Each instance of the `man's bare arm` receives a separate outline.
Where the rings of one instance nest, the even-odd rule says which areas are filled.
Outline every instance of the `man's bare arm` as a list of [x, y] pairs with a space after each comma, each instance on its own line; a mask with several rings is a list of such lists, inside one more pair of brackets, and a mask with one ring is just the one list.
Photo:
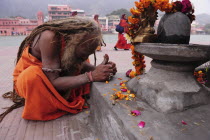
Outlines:
[[[59, 59], [60, 46], [58, 46], [56, 42], [59, 40], [54, 39], [55, 34], [53, 32], [49, 31], [44, 31], [46, 32], [43, 32], [39, 41], [39, 45], [41, 53], [41, 57], [43, 66], [43, 68], [56, 69], [60, 69], [60, 57]], [[76, 76], [70, 76], [60, 77], [58, 72], [44, 72], [55, 88], [59, 91], [66, 90], [72, 88], [78, 87], [85, 84], [89, 82], [89, 80], [85, 74], [83, 74]], [[106, 80], [109, 76], [110, 73], [114, 71], [107, 65], [101, 65], [96, 69], [98, 70], [94, 70], [92, 74], [93, 76], [94, 81], [102, 81]], [[94, 68], [95, 67], [90, 67], [89, 66], [90, 70]]]

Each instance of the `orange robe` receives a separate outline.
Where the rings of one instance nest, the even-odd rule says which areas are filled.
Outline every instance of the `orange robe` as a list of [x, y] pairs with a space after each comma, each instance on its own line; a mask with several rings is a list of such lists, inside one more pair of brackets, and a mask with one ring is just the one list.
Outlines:
[[34, 120], [50, 120], [55, 119], [65, 114], [70, 113], [74, 114], [82, 111], [84, 107], [85, 101], [81, 96], [90, 92], [90, 86], [89, 84], [82, 86], [79, 88], [75, 88], [71, 90], [71, 96], [68, 101], [63, 98], [56, 90], [42, 70], [42, 64], [36, 57], [32, 56], [29, 52], [29, 46], [23, 51], [23, 53], [15, 68], [13, 75], [14, 77], [14, 86], [16, 91], [21, 97], [25, 98], [25, 106], [22, 115], [23, 119]]
[[[120, 49], [130, 49], [131, 45], [132, 44], [128, 44], [126, 39], [125, 38], [123, 33], [118, 33], [118, 40], [115, 46], [116, 47]], [[125, 31], [125, 29], [128, 24], [126, 20], [125, 19], [121, 19], [120, 22], [120, 24], [119, 25], [125, 28], [124, 29]]]

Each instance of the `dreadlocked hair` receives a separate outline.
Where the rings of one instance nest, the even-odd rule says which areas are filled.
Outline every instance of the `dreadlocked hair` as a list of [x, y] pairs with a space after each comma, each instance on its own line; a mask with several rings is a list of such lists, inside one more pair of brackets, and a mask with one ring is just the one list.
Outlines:
[[[35, 39], [35, 37], [39, 36], [39, 37], [35, 43], [36, 44], [39, 40], [42, 32], [46, 31], [47, 30], [51, 31], [55, 33], [55, 38], [63, 38], [65, 42], [65, 48], [64, 53], [61, 59], [61, 66], [62, 70], [67, 71], [68, 71], [70, 67], [71, 69], [75, 67], [75, 63], [76, 61], [74, 55], [75, 48], [80, 45], [85, 37], [92, 35], [96, 36], [94, 37], [89, 39], [89, 41], [97, 41], [99, 45], [104, 44], [101, 34], [101, 31], [97, 23], [93, 20], [85, 18], [74, 17], [70, 17], [72, 18], [69, 18], [57, 20], [47, 22], [35, 28], [31, 33], [31, 34], [24, 39], [19, 48], [17, 55], [16, 64], [17, 64], [20, 59], [24, 49], [28, 46], [33, 47], [31, 46]], [[5, 112], [0, 115], [0, 123], [6, 115], [14, 109], [23, 106], [25, 102], [24, 99], [19, 96], [18, 95], [14, 89], [14, 85], [13, 87], [13, 91], [3, 94], [4, 99], [5, 98], [10, 98], [15, 104], [8, 108]]]
[[[84, 37], [88, 35], [94, 34], [98, 37], [94, 39], [97, 39], [99, 43], [99, 44], [103, 44], [102, 35], [101, 37], [101, 32], [100, 28], [95, 21], [90, 19], [78, 17], [73, 17], [69, 18], [57, 20], [47, 22], [35, 28], [29, 36], [24, 39], [19, 48], [17, 56], [17, 60], [16, 64], [18, 62], [21, 56], [23, 51], [25, 48], [26, 47], [32, 44], [36, 36], [41, 34], [44, 31], [49, 30], [54, 32], [55, 34], [55, 38], [62, 35], [65, 41], [66, 45], [65, 49], [70, 47], [75, 48], [81, 42]], [[62, 59], [63, 60], [65, 59], [65, 55]]]

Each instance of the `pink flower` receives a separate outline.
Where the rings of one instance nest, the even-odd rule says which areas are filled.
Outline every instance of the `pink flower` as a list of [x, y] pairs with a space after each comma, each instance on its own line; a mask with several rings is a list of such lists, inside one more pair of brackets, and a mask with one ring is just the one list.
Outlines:
[[188, 0], [182, 0], [182, 7], [183, 5], [182, 10], [183, 13], [187, 13], [191, 11], [192, 11], [192, 5], [190, 1]]
[[137, 110], [133, 110], [132, 112], [131, 110], [131, 115], [136, 116], [142, 115], [141, 114], [141, 112]]
[[138, 124], [139, 128], [144, 128], [145, 127], [145, 123], [146, 122], [142, 121]]
[[183, 121], [181, 121], [183, 125], [187, 125], [187, 123], [186, 122], [182, 120]]
[[126, 73], [126, 77], [129, 77], [129, 75], [132, 70], [133, 69], [129, 69]]
[[127, 92], [127, 89], [121, 89], [122, 92]]

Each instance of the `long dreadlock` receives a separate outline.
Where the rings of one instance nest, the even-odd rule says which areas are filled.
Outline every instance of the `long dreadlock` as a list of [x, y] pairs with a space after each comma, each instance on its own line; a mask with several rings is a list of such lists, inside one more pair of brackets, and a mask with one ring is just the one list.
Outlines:
[[[94, 20], [87, 19], [85, 18], [72, 17], [70, 18], [69, 18], [57, 20], [47, 22], [37, 27], [32, 31], [30, 35], [25, 38], [22, 42], [19, 48], [17, 55], [16, 64], [17, 64], [21, 57], [24, 49], [28, 46], [30, 46], [31, 47], [33, 42], [38, 35], [39, 35], [39, 37], [35, 43], [36, 44], [39, 40], [42, 32], [46, 31], [47, 30], [53, 31], [55, 34], [55, 38], [58, 38], [63, 37], [64, 40], [66, 45], [65, 50], [63, 56], [61, 60], [62, 61], [61, 66], [64, 71], [71, 67], [73, 67], [73, 62], [76, 61], [71, 59], [75, 59], [73, 55], [76, 46], [78, 46], [85, 37], [89, 35], [93, 35], [97, 36], [93, 38], [92, 41], [98, 41], [98, 44], [104, 44], [99, 26], [96, 24]], [[14, 89], [14, 84], [13, 86], [13, 91], [3, 94], [4, 99], [5, 98], [10, 98], [15, 104], [8, 108], [5, 112], [0, 115], [0, 123], [6, 115], [14, 109], [20, 107], [24, 105], [24, 98], [22, 98], [18, 95]], [[94, 56], [95, 60], [96, 62], [96, 56], [95, 58]]]

